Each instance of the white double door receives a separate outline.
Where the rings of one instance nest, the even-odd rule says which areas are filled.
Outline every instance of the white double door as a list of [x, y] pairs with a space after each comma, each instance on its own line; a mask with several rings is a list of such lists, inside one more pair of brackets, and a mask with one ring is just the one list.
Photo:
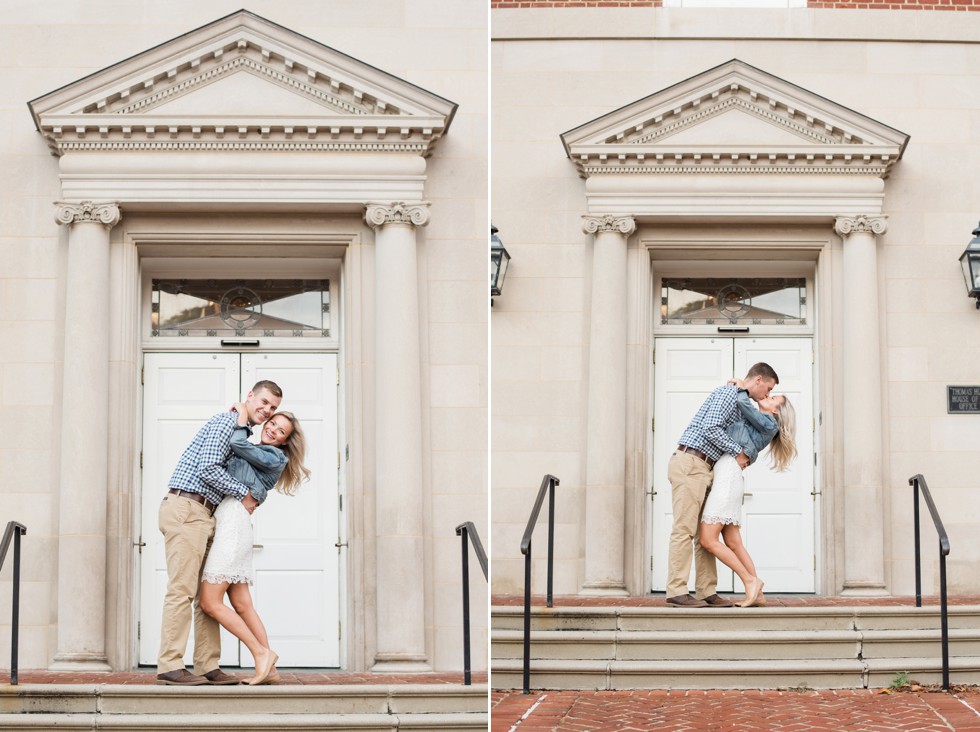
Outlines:
[[[689, 422], [710, 392], [731, 378], [741, 378], [755, 362], [767, 362], [779, 375], [779, 384], [772, 393], [786, 395], [796, 409], [796, 431], [798, 455], [787, 472], [772, 471], [767, 448], [745, 472], [742, 533], [746, 545], [769, 592], [813, 592], [815, 588], [814, 504], [813, 375], [812, 339], [806, 338], [754, 338], [706, 337], [702, 338], [656, 338], [655, 343], [654, 389], [653, 525], [652, 530], [652, 589], [659, 592], [666, 588], [668, 546], [672, 523], [671, 487], [667, 477], [667, 464]], [[719, 590], [742, 592], [744, 587], [733, 572], [718, 561]], [[693, 567], [690, 586], [694, 587]]]
[[[140, 581], [139, 663], [155, 665], [157, 661], [163, 601], [168, 581], [163, 540], [158, 528], [158, 508], [180, 455], [206, 420], [244, 398], [254, 383], [268, 378], [281, 386], [284, 395], [280, 409], [295, 413], [306, 435], [306, 464], [312, 476], [292, 497], [275, 492], [253, 513], [255, 582], [251, 594], [282, 667], [338, 667], [340, 663], [339, 618], [340, 609], [339, 512], [340, 508], [337, 400], [337, 357], [333, 354], [150, 353], [144, 359], [142, 474]], [[254, 666], [253, 659], [244, 645], [222, 628], [222, 666]], [[184, 661], [192, 664], [193, 628]]]

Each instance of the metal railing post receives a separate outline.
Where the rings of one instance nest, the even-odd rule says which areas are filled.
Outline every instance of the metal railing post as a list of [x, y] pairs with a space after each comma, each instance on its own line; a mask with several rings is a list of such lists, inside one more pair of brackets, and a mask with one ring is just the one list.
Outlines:
[[468, 550], [468, 538], [465, 526], [461, 532], [462, 562], [463, 619], [464, 645], [464, 685], [471, 685], [471, 663], [470, 640], [470, 614], [469, 591]]
[[523, 626], [523, 694], [530, 694], [530, 656], [531, 602], [531, 574], [532, 552], [531, 542], [528, 542], [525, 557], [525, 594]]
[[919, 498], [919, 487], [917, 478], [913, 478], [912, 481], [914, 497], [914, 545], [915, 567], [915, 585], [916, 607], [921, 607], [921, 571], [920, 548]]
[[523, 658], [523, 693], [530, 694], [530, 645], [531, 607], [532, 537], [544, 498], [546, 490], [549, 494], [549, 521], [547, 571], [547, 607], [553, 607], [553, 564], [555, 488], [560, 482], [557, 478], [549, 474], [543, 478], [522, 539], [520, 549], [525, 558], [525, 583]]
[[547, 582], [547, 607], [553, 608], [553, 559], [554, 535], [555, 523], [554, 519], [555, 509], [555, 486], [556, 480], [553, 476], [549, 476], [549, 522], [548, 545]]
[[455, 527], [456, 534], [461, 537], [461, 545], [462, 555], [461, 559], [462, 569], [464, 665], [464, 685], [471, 685], [471, 648], [470, 613], [468, 544], [471, 542], [484, 575], [488, 580], [488, 564], [485, 551], [475, 527], [472, 522], [465, 522]]
[[7, 524], [0, 542], [0, 567], [1, 569], [12, 539], [13, 543], [13, 568], [11, 650], [10, 685], [18, 685], [19, 618], [20, 578], [20, 545], [21, 535], [26, 533], [26, 527], [18, 522], [10, 520]]
[[948, 607], [946, 568], [946, 558], [950, 551], [949, 540], [925, 479], [921, 474], [917, 474], [909, 479], [909, 484], [913, 487], [914, 499], [915, 560], [916, 584], [916, 607], [921, 607], [921, 575], [919, 521], [919, 497], [920, 489], [930, 513], [939, 538], [940, 594], [942, 671], [942, 689], [949, 691]]
[[940, 542], [940, 579], [941, 601], [941, 634], [942, 656], [942, 688], [949, 692], [949, 646], [946, 568], [946, 555], [943, 551], [942, 542]]
[[20, 547], [21, 535], [20, 530], [15, 530], [13, 540], [13, 586], [11, 644], [11, 685], [18, 685], [19, 625], [20, 570]]

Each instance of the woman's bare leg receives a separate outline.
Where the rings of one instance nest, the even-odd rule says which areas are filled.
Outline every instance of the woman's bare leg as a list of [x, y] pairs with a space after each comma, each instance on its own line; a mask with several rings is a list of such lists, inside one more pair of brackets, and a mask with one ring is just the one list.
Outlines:
[[[224, 582], [216, 585], [209, 582], [202, 582], [200, 595], [201, 603], [201, 609], [220, 623], [223, 628], [240, 640], [255, 658], [268, 656], [269, 649], [262, 645], [239, 614], [226, 605], [224, 601], [225, 593], [231, 594], [235, 588], [242, 587], [241, 583], [231, 584]], [[246, 593], [249, 585], [244, 585]]]
[[[244, 583], [232, 585], [229, 590], [229, 599], [237, 614], [241, 617], [263, 648], [270, 649], [270, 644], [265, 627], [254, 607], [248, 585]], [[267, 675], [268, 679], [274, 680], [279, 678], [278, 671], [274, 668], [274, 662]], [[256, 676], [259, 675], [258, 659], [256, 657]]]
[[699, 540], [702, 547], [712, 554], [735, 572], [747, 588], [756, 578], [748, 572], [746, 567], [735, 553], [719, 539], [723, 529], [723, 524], [713, 524], [701, 523]]
[[758, 588], [742, 579], [746, 592], [746, 602], [741, 606], [746, 607], [757, 604], [761, 595], [763, 583], [758, 577], [756, 567], [743, 542], [739, 525], [732, 524], [723, 526], [721, 531], [724, 542], [738, 558], [746, 569], [748, 573], [758, 584]]

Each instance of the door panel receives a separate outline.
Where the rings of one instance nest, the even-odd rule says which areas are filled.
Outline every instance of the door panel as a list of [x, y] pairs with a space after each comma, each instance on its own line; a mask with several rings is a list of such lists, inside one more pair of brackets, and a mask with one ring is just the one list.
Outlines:
[[[744, 473], [746, 494], [743, 504], [743, 538], [761, 576], [771, 591], [813, 592], [815, 588], [814, 555], [814, 473], [812, 387], [812, 341], [808, 339], [738, 339], [735, 349], [735, 373], [744, 374], [755, 362], [764, 361], [774, 368], [781, 381], [772, 392], [787, 397], [796, 410], [797, 456], [786, 472], [772, 471], [768, 447]], [[743, 591], [742, 585], [736, 576], [736, 591]]]
[[[292, 498], [274, 491], [253, 516], [256, 581], [252, 588], [254, 601], [283, 667], [339, 667], [339, 561], [335, 544], [338, 522], [336, 355], [327, 354], [146, 354], [144, 390], [142, 540], [146, 543], [141, 556], [141, 619], [139, 651], [140, 664], [156, 664], [162, 603], [167, 581], [163, 541], [157, 526], [157, 510], [178, 457], [204, 422], [245, 396], [256, 381], [270, 378], [284, 389], [282, 409], [296, 413], [307, 439], [307, 464], [312, 476]], [[254, 666], [250, 653], [237, 639], [222, 629], [222, 666]], [[190, 665], [194, 640], [190, 639], [185, 660]]]
[[[670, 483], [667, 479], [667, 463], [682, 433], [708, 394], [731, 377], [734, 347], [732, 338], [710, 338], [696, 339], [662, 338], [656, 340], [654, 432], [653, 531], [654, 545], [652, 560], [654, 590], [663, 591], [666, 587], [668, 544], [673, 520]], [[730, 591], [732, 587], [732, 571], [718, 562], [718, 586], [721, 591]], [[694, 587], [693, 562], [689, 586]]]
[[[774, 392], [786, 395], [795, 406], [798, 456], [788, 471], [779, 474], [770, 469], [768, 448], [745, 473], [746, 495], [743, 504], [743, 537], [769, 592], [813, 592], [815, 587], [814, 551], [812, 371], [812, 341], [807, 338], [657, 338], [654, 374], [654, 425], [652, 566], [652, 589], [665, 590], [668, 540], [672, 521], [667, 463], [684, 429], [708, 393], [731, 377], [744, 375], [751, 365], [762, 360], [773, 366], [781, 380]], [[741, 583], [734, 574], [719, 562], [719, 591], [744, 591]]]
[[[336, 544], [338, 533], [338, 464], [336, 356], [332, 354], [246, 354], [242, 356], [243, 390], [262, 379], [272, 379], [283, 388], [282, 410], [294, 413], [300, 422], [307, 441], [306, 462], [312, 477], [291, 497], [276, 492], [253, 514], [256, 580], [252, 593], [282, 666], [339, 667], [339, 562]], [[248, 650], [242, 646], [243, 665], [254, 664]]]
[[[146, 354], [144, 360], [142, 476], [142, 519], [140, 564], [141, 574], [139, 642], [139, 663], [155, 665], [158, 657], [163, 598], [166, 592], [167, 574], [164, 543], [158, 527], [158, 511], [170, 477], [181, 455], [203, 424], [218, 412], [226, 410], [239, 399], [240, 379], [240, 358], [238, 354]], [[222, 665], [235, 666], [239, 664], [238, 640], [222, 628]], [[185, 663], [190, 667], [193, 662], [193, 626], [185, 655]]]

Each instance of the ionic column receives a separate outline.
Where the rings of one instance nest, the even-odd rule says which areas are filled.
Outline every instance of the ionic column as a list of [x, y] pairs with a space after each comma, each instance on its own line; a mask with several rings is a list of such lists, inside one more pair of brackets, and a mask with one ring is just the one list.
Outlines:
[[429, 223], [428, 204], [368, 204], [365, 221], [375, 229], [375, 282], [376, 520], [377, 542], [377, 648], [373, 671], [429, 671], [425, 649], [424, 602], [422, 444], [420, 346], [416, 245], [416, 229]]
[[624, 555], [625, 521], [627, 300], [627, 240], [636, 228], [633, 217], [584, 216], [583, 231], [595, 235], [593, 261], [590, 342], [586, 485], [586, 542], [585, 575], [580, 594], [626, 596]]
[[57, 650], [51, 670], [110, 670], [105, 653], [107, 483], [108, 479], [109, 328], [110, 275], [109, 262], [109, 231], [122, 217], [117, 204], [88, 202], [57, 204], [56, 222], [69, 227], [63, 381], [59, 513]]
[[855, 596], [887, 595], [884, 568], [884, 514], [882, 480], [881, 366], [876, 251], [876, 237], [886, 232], [886, 219], [882, 216], [837, 217], [834, 231], [843, 238], [843, 425], [842, 446], [844, 461], [844, 571], [843, 594]]

